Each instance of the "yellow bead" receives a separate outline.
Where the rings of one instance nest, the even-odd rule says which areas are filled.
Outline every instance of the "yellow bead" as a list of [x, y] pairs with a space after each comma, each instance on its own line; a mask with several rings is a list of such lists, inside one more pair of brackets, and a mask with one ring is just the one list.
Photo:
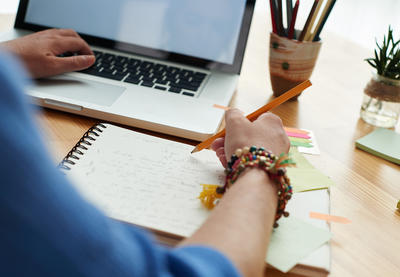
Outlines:
[[242, 152], [242, 148], [241, 150], [240, 148], [236, 150], [235, 153], [236, 156], [239, 157], [241, 156], [243, 151]]
[[243, 152], [244, 155], [248, 153], [249, 153], [250, 148], [246, 146], [247, 147], [244, 147], [242, 152]]

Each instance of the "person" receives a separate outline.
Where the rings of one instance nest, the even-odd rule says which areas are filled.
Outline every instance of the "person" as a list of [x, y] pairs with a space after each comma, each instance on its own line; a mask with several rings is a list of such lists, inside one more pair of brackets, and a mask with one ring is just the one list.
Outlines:
[[[77, 71], [85, 69], [93, 65], [95, 61], [95, 57], [90, 47], [74, 30], [68, 29], [50, 29], [24, 36], [20, 38], [0, 43], [0, 46], [19, 57], [33, 78], [41, 78], [72, 71]], [[63, 54], [68, 52], [75, 53], [78, 55], [67, 57], [58, 57]]]
[[[257, 168], [246, 169], [231, 188], [227, 190], [204, 224], [190, 237], [183, 240], [177, 247], [169, 249], [158, 245], [146, 231], [108, 218], [94, 206], [83, 199], [50, 159], [33, 119], [33, 108], [26, 100], [22, 90], [28, 79], [25, 72], [13, 56], [0, 52], [0, 125], [0, 171], [1, 175], [0, 190], [0, 219], [2, 223], [0, 242], [2, 246], [0, 262], [0, 276], [205, 276], [263, 276], [265, 264], [265, 256], [272, 229], [278, 199], [276, 184], [265, 172]], [[88, 47], [70, 31], [60, 30], [50, 30], [35, 36], [23, 38], [16, 42], [9, 42], [4, 48], [20, 57], [35, 78], [89, 66], [94, 60]], [[212, 146], [222, 163], [226, 166], [228, 158], [239, 148], [252, 145], [266, 148], [277, 154], [288, 151], [289, 143], [280, 119], [271, 113], [266, 113], [253, 122], [249, 122], [238, 109], [232, 109], [226, 112], [226, 137], [215, 141]], [[58, 53], [74, 50], [82, 55], [69, 58], [57, 58]]]

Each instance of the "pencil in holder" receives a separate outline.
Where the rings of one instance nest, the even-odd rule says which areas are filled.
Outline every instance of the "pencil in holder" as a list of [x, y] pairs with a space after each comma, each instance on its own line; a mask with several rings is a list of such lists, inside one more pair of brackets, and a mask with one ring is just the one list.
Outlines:
[[[321, 41], [302, 41], [292, 40], [285, 37], [281, 37], [274, 33], [270, 33], [269, 64], [270, 78], [274, 97], [279, 96], [304, 81], [310, 79], [317, 60], [321, 45]], [[294, 100], [298, 98], [296, 97], [291, 99]]]

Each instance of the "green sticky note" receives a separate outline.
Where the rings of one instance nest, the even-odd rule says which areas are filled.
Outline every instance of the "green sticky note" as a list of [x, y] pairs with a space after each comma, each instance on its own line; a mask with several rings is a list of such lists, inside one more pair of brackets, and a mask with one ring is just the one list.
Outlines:
[[300, 153], [296, 147], [291, 147], [289, 153], [290, 157], [294, 160], [296, 164], [296, 168], [314, 168], [304, 156]]
[[290, 179], [292, 187], [294, 192], [311, 191], [309, 190], [325, 189], [329, 187], [334, 184], [332, 180], [328, 177], [312, 166], [308, 161], [297, 149], [292, 147], [289, 152], [290, 156], [296, 163], [296, 167], [291, 167], [287, 168], [287, 174]]
[[305, 147], [309, 148], [313, 147], [313, 145], [309, 143], [300, 142], [296, 141], [290, 141], [291, 146], [301, 147]]
[[380, 128], [365, 136], [356, 141], [356, 147], [377, 156], [397, 164], [400, 164], [400, 134], [388, 129]]
[[289, 137], [290, 142], [299, 142], [306, 143], [310, 143], [313, 142], [309, 139], [301, 138], [293, 137]]
[[292, 187], [294, 192], [300, 192], [321, 189], [325, 189], [329, 187], [335, 183], [328, 177], [315, 168], [297, 168], [287, 168], [287, 174], [291, 182]]
[[273, 230], [267, 254], [266, 261], [267, 263], [281, 271], [286, 273], [305, 257], [324, 244], [329, 241], [332, 235], [330, 232], [317, 227], [291, 216], [287, 218], [283, 218], [279, 220], [279, 227]]

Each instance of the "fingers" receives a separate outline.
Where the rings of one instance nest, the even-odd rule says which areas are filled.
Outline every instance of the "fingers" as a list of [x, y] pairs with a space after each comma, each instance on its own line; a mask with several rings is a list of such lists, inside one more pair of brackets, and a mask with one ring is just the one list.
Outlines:
[[225, 140], [224, 136], [223, 138], [217, 138], [211, 145], [211, 149], [215, 151], [219, 148], [224, 147]]
[[219, 159], [224, 168], [227, 168], [227, 160], [225, 154], [217, 157], [219, 158]]
[[33, 35], [40, 37], [46, 37], [52, 41], [50, 45], [55, 55], [59, 55], [68, 52], [78, 53], [84, 55], [93, 55], [93, 53], [89, 46], [74, 30], [70, 29], [50, 29], [48, 30], [42, 31]]
[[64, 53], [67, 52], [77, 53], [83, 55], [93, 55], [93, 53], [89, 46], [83, 39], [75, 37], [64, 37], [57, 39], [52, 43], [54, 48], [53, 50], [55, 55], [59, 55]]
[[87, 68], [94, 64], [95, 60], [95, 57], [91, 55], [78, 55], [80, 56], [62, 57], [64, 58], [56, 57], [52, 57], [53, 60], [54, 74], [60, 74], [65, 72], [76, 71], [82, 70]]
[[53, 28], [55, 29], [49, 29], [41, 31], [36, 33], [38, 35], [42, 35], [50, 37], [60, 36], [71, 37], [75, 37], [80, 38], [79, 34], [72, 29], [59, 29]]
[[80, 38], [79, 34], [75, 31], [72, 29], [53, 29], [51, 30], [53, 34], [68, 37], [75, 37]]
[[218, 138], [212, 143], [211, 148], [215, 151], [217, 156], [225, 168], [227, 167], [227, 162], [225, 154], [225, 146], [224, 148], [225, 142], [225, 138]]
[[216, 149], [216, 154], [220, 161], [222, 165], [226, 168], [227, 166], [227, 161], [225, 153], [225, 149], [223, 147]]

